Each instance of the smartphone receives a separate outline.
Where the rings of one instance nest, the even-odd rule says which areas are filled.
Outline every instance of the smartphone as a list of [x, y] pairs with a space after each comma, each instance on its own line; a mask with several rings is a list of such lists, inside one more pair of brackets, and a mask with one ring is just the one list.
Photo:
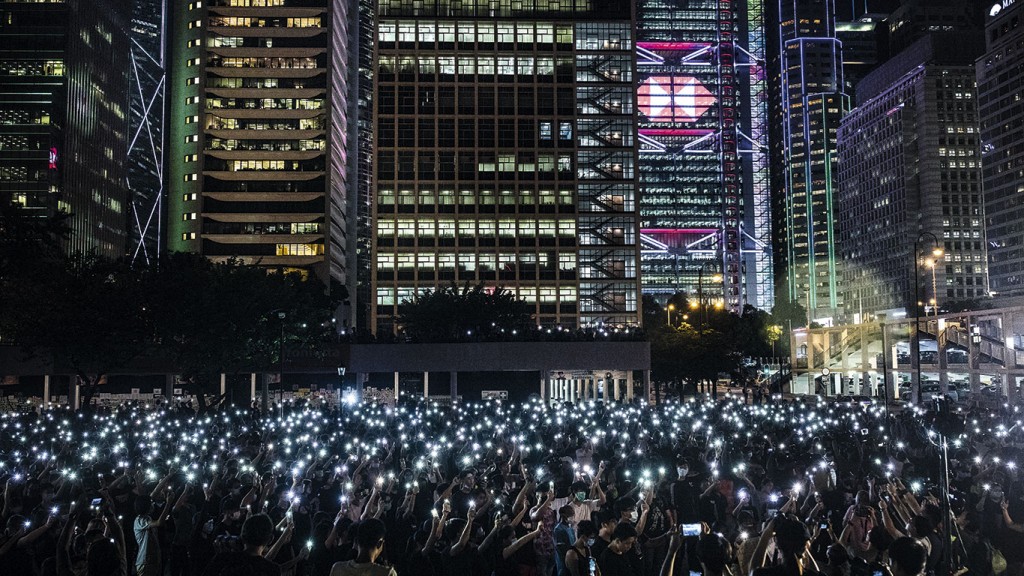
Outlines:
[[93, 509], [99, 509], [102, 504], [102, 498], [96, 498], [91, 501], [90, 507]]
[[822, 522], [820, 525], [820, 529], [823, 530], [823, 531], [828, 529], [828, 523], [826, 522]]
[[770, 508], [765, 512], [767, 512], [767, 516], [769, 519], [773, 518], [777, 515], [778, 511], [778, 509], [774, 509]]
[[589, 559], [589, 572], [591, 576], [597, 576], [597, 560], [592, 555]]
[[701, 525], [698, 523], [687, 524], [685, 523], [680, 525], [680, 532], [682, 536], [699, 536], [701, 532]]
[[689, 573], [689, 576], [702, 576], [702, 573], [699, 571], [692, 571], [692, 569]]
[[883, 576], [883, 572], [880, 570], [877, 570], [873, 571], [873, 576]]

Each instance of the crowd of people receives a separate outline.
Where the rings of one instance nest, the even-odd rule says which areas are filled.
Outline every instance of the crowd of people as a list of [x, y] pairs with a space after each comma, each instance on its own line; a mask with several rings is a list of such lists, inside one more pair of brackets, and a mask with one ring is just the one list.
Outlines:
[[[15, 412], [0, 415], [0, 480], [3, 484], [0, 574], [60, 576], [382, 575], [439, 576], [797, 576], [820, 573], [829, 576], [1021, 576], [1024, 565], [1024, 484], [1018, 470], [1024, 438], [1018, 406], [955, 412], [938, 428], [922, 407], [890, 411], [881, 406], [839, 406], [816, 399], [753, 405], [730, 396], [655, 405], [584, 403], [550, 406], [537, 399], [522, 403], [490, 402], [441, 406], [417, 400], [397, 405], [332, 406], [298, 402], [264, 415], [256, 408], [223, 408], [199, 415], [184, 407], [127, 403], [113, 408], [74, 412], [64, 408]], [[943, 443], [949, 465], [948, 506], [941, 487]]]

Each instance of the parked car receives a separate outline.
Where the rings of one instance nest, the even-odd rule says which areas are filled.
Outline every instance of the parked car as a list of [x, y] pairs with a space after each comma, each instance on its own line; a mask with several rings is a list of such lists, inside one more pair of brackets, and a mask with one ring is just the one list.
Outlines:
[[[928, 401], [942, 396], [941, 385], [938, 381], [925, 381], [921, 387], [921, 401]], [[947, 389], [946, 397], [953, 402], [959, 402], [959, 393], [955, 385], [950, 384]], [[900, 392], [900, 398], [905, 401], [910, 401], [913, 395], [912, 390], [909, 386], [905, 389], [901, 387]]]

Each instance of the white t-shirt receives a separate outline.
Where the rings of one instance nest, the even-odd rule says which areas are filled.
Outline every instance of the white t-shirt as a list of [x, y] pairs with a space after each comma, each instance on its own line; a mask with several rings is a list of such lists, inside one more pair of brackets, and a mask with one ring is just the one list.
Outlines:
[[334, 564], [330, 572], [330, 576], [397, 576], [395, 569], [391, 567], [370, 563], [357, 563], [354, 559], [346, 562], [339, 562]]
[[582, 502], [577, 502], [574, 496], [558, 498], [553, 500], [551, 506], [556, 512], [563, 506], [568, 504], [574, 508], [574, 518], [570, 525], [575, 527], [583, 520], [590, 520], [592, 513], [598, 510], [599, 506], [599, 500], [595, 499], [589, 499]]

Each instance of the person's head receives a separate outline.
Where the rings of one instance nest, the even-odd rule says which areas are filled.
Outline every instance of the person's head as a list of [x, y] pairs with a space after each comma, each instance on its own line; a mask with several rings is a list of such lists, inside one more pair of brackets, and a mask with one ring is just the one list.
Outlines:
[[359, 523], [356, 536], [356, 544], [360, 561], [374, 562], [383, 550], [386, 531], [384, 523], [380, 520], [375, 518], [369, 518]]
[[87, 576], [114, 576], [118, 574], [120, 570], [121, 564], [120, 552], [117, 546], [107, 538], [99, 538], [89, 546], [87, 554]]
[[588, 492], [588, 486], [585, 482], [577, 481], [572, 484], [570, 488], [571, 493], [577, 502], [582, 502], [586, 500]]
[[636, 521], [636, 503], [627, 499], [620, 499], [615, 501], [614, 509], [619, 519], [632, 522]]
[[934, 526], [929, 518], [923, 515], [920, 514], [913, 516], [907, 526], [908, 532], [910, 535], [916, 538], [925, 538], [931, 535], [934, 531]]
[[150, 514], [153, 505], [152, 500], [147, 494], [142, 494], [135, 499], [133, 507], [134, 511], [137, 516], [146, 516]]
[[465, 490], [470, 490], [474, 487], [476, 483], [476, 479], [475, 474], [472, 470], [468, 469], [461, 472], [460, 476], [461, 486]]
[[927, 552], [923, 545], [915, 539], [910, 537], [902, 537], [895, 540], [889, 548], [889, 556], [894, 576], [918, 576], [923, 574], [927, 559]]
[[868, 535], [868, 540], [871, 547], [881, 554], [886, 552], [891, 545], [894, 539], [884, 526], [877, 526], [872, 528]]
[[826, 554], [829, 565], [837, 567], [842, 566], [849, 562], [849, 555], [844, 545], [838, 543], [834, 543], [827, 548]]
[[615, 528], [612, 534], [612, 541], [611, 545], [617, 553], [622, 553], [632, 547], [637, 538], [637, 531], [632, 525], [626, 522], [620, 522]]
[[243, 545], [248, 552], [255, 554], [261, 554], [263, 550], [272, 543], [274, 536], [274, 526], [270, 517], [265, 514], [257, 514], [246, 519], [242, 526], [241, 533], [241, 540]]
[[597, 522], [598, 535], [606, 539], [610, 539], [615, 528], [619, 521], [619, 516], [607, 511], [602, 511], [598, 513]]
[[698, 558], [704, 569], [703, 572], [705, 575], [712, 574], [724, 574], [726, 567], [732, 560], [732, 548], [728, 541], [720, 535], [712, 533], [701, 535], [697, 542], [695, 550]]
[[560, 522], [567, 524], [573, 524], [575, 519], [575, 509], [570, 505], [566, 504], [558, 509], [558, 515]]
[[593, 541], [597, 537], [598, 529], [595, 523], [590, 520], [581, 520], [576, 528], [576, 533], [578, 541], [589, 543]]
[[13, 535], [19, 532], [19, 530], [25, 530], [28, 519], [18, 514], [14, 514], [8, 518], [5, 528], [8, 536]]
[[788, 516], [779, 516], [775, 521], [775, 541], [776, 545], [783, 555], [788, 558], [796, 558], [803, 554], [810, 539], [810, 537], [807, 527], [800, 521], [794, 517]]
[[868, 505], [870, 501], [869, 493], [865, 490], [860, 490], [856, 493], [855, 500], [855, 504], [859, 507], [863, 507]]

